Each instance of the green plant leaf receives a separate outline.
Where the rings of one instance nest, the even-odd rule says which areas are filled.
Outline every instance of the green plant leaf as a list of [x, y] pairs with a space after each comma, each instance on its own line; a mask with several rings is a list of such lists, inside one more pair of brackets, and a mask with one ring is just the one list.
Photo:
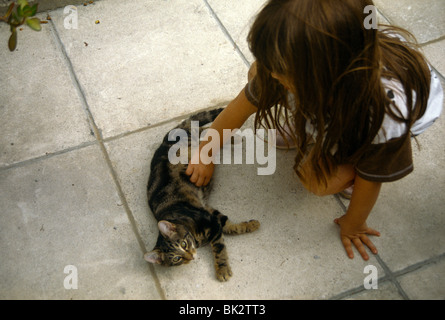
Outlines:
[[23, 10], [23, 16], [28, 17], [30, 16], [31, 12], [31, 7], [29, 5], [25, 5], [27, 6], [24, 6], [22, 12]]
[[26, 20], [27, 25], [32, 29], [36, 31], [40, 31], [41, 29], [40, 19], [36, 18], [31, 18]]
[[15, 4], [13, 3], [11, 3], [6, 14], [5, 13], [5, 18], [9, 18], [13, 10]]
[[29, 5], [27, 0], [17, 0], [17, 4], [23, 9], [26, 5]]
[[19, 21], [20, 21], [15, 12], [12, 12], [12, 13], [9, 19], [8, 18], [8, 23], [12, 25], [18, 26], [19, 25]]
[[22, 11], [23, 11], [23, 16], [26, 17], [31, 17], [35, 15], [37, 10], [37, 4], [31, 7], [28, 5], [25, 6]]
[[9, 49], [11, 52], [15, 50], [17, 45], [17, 33], [16, 28], [13, 28], [11, 35], [9, 39], [8, 44]]
[[17, 14], [18, 18], [23, 18], [24, 16], [24, 11], [22, 7], [20, 6], [18, 6], [16, 12], [17, 10]]
[[30, 14], [29, 16], [31, 17], [35, 15], [37, 11], [38, 7], [38, 3], [34, 4], [31, 8], [30, 6]]

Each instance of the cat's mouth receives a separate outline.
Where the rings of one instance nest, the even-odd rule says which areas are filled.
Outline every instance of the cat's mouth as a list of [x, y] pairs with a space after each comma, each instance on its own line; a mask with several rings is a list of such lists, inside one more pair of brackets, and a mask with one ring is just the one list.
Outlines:
[[193, 248], [190, 253], [191, 259], [192, 260], [196, 259], [197, 255], [197, 250], [194, 248]]
[[191, 252], [187, 252], [188, 257], [187, 260], [195, 260], [197, 256], [197, 251], [194, 247], [189, 251]]
[[192, 252], [194, 253], [188, 252], [183, 255], [183, 262], [187, 264], [188, 263], [196, 258], [196, 251]]

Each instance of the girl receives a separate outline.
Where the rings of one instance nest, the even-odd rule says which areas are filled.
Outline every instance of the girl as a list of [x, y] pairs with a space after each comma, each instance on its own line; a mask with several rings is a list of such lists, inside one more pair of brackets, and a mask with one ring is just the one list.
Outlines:
[[[439, 80], [431, 70], [421, 54], [404, 40], [413, 37], [406, 31], [395, 27], [382, 30], [364, 28], [364, 7], [374, 4], [369, 0], [270, 0], [257, 16], [248, 36], [249, 47], [256, 59], [249, 72], [249, 83], [214, 121], [212, 127], [222, 136], [223, 129], [240, 128], [250, 115], [255, 114], [256, 128], [262, 124], [277, 130], [284, 140], [295, 145], [297, 152], [294, 168], [304, 187], [319, 196], [339, 193], [353, 186], [349, 207], [346, 214], [333, 222], [339, 224], [341, 240], [349, 257], [353, 258], [352, 244], [366, 261], [369, 257], [365, 245], [376, 255], [377, 250], [367, 235], [380, 236], [379, 232], [367, 226], [366, 221], [378, 197], [382, 182], [399, 180], [413, 171], [411, 137], [419, 134], [434, 122], [441, 112], [443, 95]], [[197, 186], [206, 185], [213, 173], [214, 165], [200, 163], [199, 152], [190, 163], [186, 172]], [[211, 141], [203, 141], [200, 148]]]

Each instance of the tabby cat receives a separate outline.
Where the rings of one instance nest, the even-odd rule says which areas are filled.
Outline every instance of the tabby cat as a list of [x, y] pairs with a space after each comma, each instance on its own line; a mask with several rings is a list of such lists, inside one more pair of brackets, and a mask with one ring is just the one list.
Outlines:
[[[208, 206], [205, 202], [209, 195], [211, 182], [205, 187], [198, 187], [189, 181], [189, 177], [185, 173], [188, 164], [171, 164], [168, 158], [169, 150], [177, 141], [169, 141], [168, 133], [164, 138], [162, 143], [155, 153], [151, 163], [151, 170], [147, 188], [148, 202], [150, 208], [158, 222], [159, 235], [154, 249], [144, 255], [145, 261], [166, 266], [176, 266], [188, 263], [194, 259], [197, 248], [210, 243], [213, 253], [217, 279], [221, 281], [227, 281], [232, 274], [224, 241], [223, 234], [240, 234], [254, 231], [258, 229], [260, 225], [259, 221], [253, 220], [236, 224], [232, 223], [227, 217], [216, 210]], [[191, 121], [198, 121], [201, 126], [213, 121], [223, 109], [214, 110], [201, 112], [182, 122], [176, 129], [181, 129], [186, 131], [189, 138], [188, 143], [190, 152], [191, 138]]]

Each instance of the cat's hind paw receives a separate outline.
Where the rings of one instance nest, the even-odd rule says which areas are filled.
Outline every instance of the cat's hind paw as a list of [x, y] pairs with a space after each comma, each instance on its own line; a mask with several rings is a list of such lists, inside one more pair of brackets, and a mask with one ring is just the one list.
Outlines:
[[260, 222], [257, 220], [249, 220], [251, 221], [235, 224], [230, 221], [227, 221], [223, 229], [223, 232], [227, 234], [232, 234], [232, 235], [248, 233], [255, 231], [260, 228]]

